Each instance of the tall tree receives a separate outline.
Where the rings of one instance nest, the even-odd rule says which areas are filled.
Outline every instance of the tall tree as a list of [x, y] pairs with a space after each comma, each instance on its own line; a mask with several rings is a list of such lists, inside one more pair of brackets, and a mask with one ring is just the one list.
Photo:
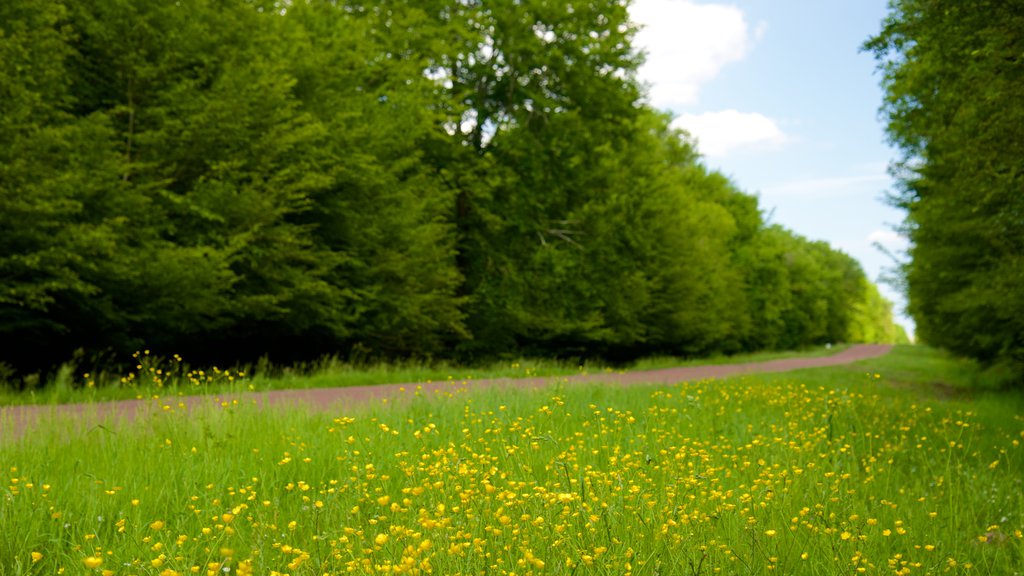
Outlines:
[[321, 189], [309, 195], [310, 205], [302, 220], [314, 226], [315, 243], [339, 261], [327, 280], [340, 291], [335, 300], [346, 328], [337, 349], [356, 348], [362, 353], [385, 356], [435, 355], [466, 336], [460, 298], [455, 294], [461, 280], [455, 261], [455, 234], [450, 220], [455, 194], [425, 155], [443, 155], [451, 144], [444, 130], [443, 98], [434, 79], [425, 74], [444, 32], [422, 9], [409, 3], [358, 3], [310, 2], [291, 6], [282, 20], [289, 69], [296, 79], [295, 92], [304, 109], [316, 118], [327, 134], [315, 152], [316, 165], [326, 180]]
[[473, 1], [181, 0], [172, 3], [98, 0], [40, 2], [13, 0], [0, 4], [0, 353], [4, 361], [28, 371], [60, 362], [82, 347], [88, 353], [128, 353], [141, 346], [187, 354], [193, 361], [222, 363], [267, 356], [284, 361], [328, 354], [388, 357], [454, 355], [469, 358], [514, 354], [631, 357], [654, 353], [693, 355], [836, 341], [861, 317], [850, 312], [864, 296], [862, 273], [848, 257], [763, 222], [755, 199], [703, 165], [690, 139], [646, 104], [635, 73], [641, 58], [631, 43], [633, 31], [624, 0], [571, 4], [542, 0], [501, 3]]
[[252, 331], [295, 337], [308, 330], [331, 330], [334, 290], [323, 278], [334, 262], [329, 252], [314, 250], [307, 227], [295, 220], [306, 208], [306, 196], [324, 184], [312, 162], [324, 134], [315, 121], [301, 111], [291, 93], [294, 82], [285, 69], [281, 51], [274, 49], [274, 19], [243, 4], [188, 0], [169, 5], [89, 0], [73, 4], [68, 20], [76, 31], [71, 79], [77, 115], [103, 116], [117, 131], [122, 168], [119, 181], [131, 203], [121, 216], [129, 223], [130, 266], [104, 287], [103, 295], [129, 319], [128, 331], [140, 342], [200, 354], [230, 331], [242, 348]]
[[76, 102], [69, 71], [76, 31], [66, 25], [68, 13], [61, 4], [13, 0], [0, 7], [0, 229], [0, 358], [24, 369], [39, 369], [68, 358], [87, 333], [101, 346], [113, 343], [123, 334], [124, 316], [113, 309], [102, 293], [102, 282], [121, 270], [125, 225], [119, 217], [124, 190], [119, 178], [123, 166], [116, 151], [116, 132], [104, 115], [75, 116], [71, 111]]
[[445, 87], [447, 124], [454, 146], [433, 159], [455, 192], [458, 260], [465, 281], [463, 292], [469, 299], [467, 309], [473, 340], [463, 348], [469, 353], [513, 348], [523, 342], [547, 342], [552, 346], [577, 348], [606, 328], [596, 305], [599, 290], [578, 275], [594, 263], [580, 241], [586, 224], [578, 217], [588, 204], [609, 193], [605, 160], [624, 148], [639, 110], [640, 90], [633, 76], [640, 59], [629, 43], [633, 32], [624, 3], [612, 0], [576, 6], [547, 0], [532, 0], [517, 3], [464, 2], [433, 11], [443, 29], [457, 37], [432, 58], [429, 74]]
[[881, 32], [864, 45], [876, 55], [887, 95], [882, 109], [888, 117], [888, 134], [904, 155], [893, 167], [901, 186], [892, 198], [895, 204], [907, 210], [905, 229], [911, 241], [910, 260], [904, 267], [911, 312], [922, 340], [983, 361], [1013, 363], [1024, 375], [1024, 218], [1024, 108], [1019, 95], [1024, 92], [1024, 4], [1018, 0], [947, 3], [924, 0], [894, 0]]

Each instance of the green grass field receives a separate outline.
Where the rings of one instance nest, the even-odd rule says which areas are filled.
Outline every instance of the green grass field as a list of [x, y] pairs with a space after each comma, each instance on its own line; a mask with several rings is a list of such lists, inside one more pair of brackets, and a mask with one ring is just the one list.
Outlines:
[[85, 433], [56, 421], [0, 448], [0, 465], [6, 476], [0, 501], [0, 574], [495, 574], [624, 574], [652, 576], [674, 574], [1021, 574], [1024, 569], [1024, 403], [1019, 393], [979, 390], [977, 369], [921, 347], [899, 347], [889, 356], [850, 366], [664, 386], [573, 385], [544, 390], [458, 393], [447, 399], [421, 399], [315, 413], [234, 405], [190, 414], [158, 412], [129, 426], [94, 426]]

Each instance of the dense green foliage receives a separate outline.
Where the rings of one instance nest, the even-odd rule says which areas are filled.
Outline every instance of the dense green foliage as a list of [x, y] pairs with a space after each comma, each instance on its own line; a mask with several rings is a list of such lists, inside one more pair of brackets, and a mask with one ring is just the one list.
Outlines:
[[906, 231], [911, 241], [910, 260], [904, 267], [910, 311], [916, 322], [918, 335], [927, 342], [988, 363], [1008, 364], [1024, 375], [1024, 173], [1024, 11], [1024, 4], [1018, 0], [960, 3], [917, 0], [898, 0], [891, 3], [891, 13], [880, 33], [865, 45], [875, 53], [884, 76], [889, 135], [904, 155], [894, 167], [902, 185], [893, 202], [907, 210]]
[[889, 304], [873, 296], [856, 261], [826, 246], [765, 223], [755, 199], [703, 166], [687, 135], [669, 128], [669, 118], [649, 108], [634, 74], [640, 61], [624, 2], [607, 0], [581, 6], [538, 0], [514, 3], [303, 2], [183, 0], [176, 2], [8, 0], [0, 10], [0, 359], [8, 369], [43, 370], [83, 349], [87, 357], [122, 358], [142, 345], [200, 363], [248, 361], [267, 354], [281, 362], [330, 354], [359, 357], [453, 357], [468, 360], [515, 354], [629, 358], [647, 354], [699, 355], [862, 339], [893, 340]]

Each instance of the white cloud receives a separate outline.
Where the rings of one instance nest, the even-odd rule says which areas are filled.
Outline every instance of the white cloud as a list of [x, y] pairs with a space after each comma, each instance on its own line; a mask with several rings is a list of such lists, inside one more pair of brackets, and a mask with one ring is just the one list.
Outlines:
[[[650, 86], [650, 102], [657, 108], [677, 110], [696, 104], [701, 87], [716, 77], [722, 68], [730, 63], [742, 60], [767, 31], [767, 23], [761, 22], [751, 28], [741, 8], [732, 5], [711, 3], [698, 3], [692, 0], [637, 0], [630, 9], [633, 20], [642, 27], [634, 42], [647, 53], [647, 60], [640, 70], [640, 78]], [[696, 114], [683, 114], [673, 122], [673, 126], [685, 129], [698, 139], [700, 152], [710, 158], [724, 156], [738, 149], [784, 143], [786, 137], [774, 119], [758, 113], [744, 113], [734, 109]]]
[[660, 109], [696, 104], [700, 87], [715, 77], [725, 65], [743, 59], [751, 47], [766, 31], [766, 24], [761, 23], [751, 32], [742, 11], [734, 6], [719, 4], [698, 4], [689, 0], [639, 0], [631, 7], [631, 18], [642, 27], [634, 42], [647, 52], [647, 60], [640, 72], [640, 78], [651, 85], [650, 97], [653, 105]]
[[731, 109], [722, 111], [697, 114], [684, 114], [673, 120], [673, 126], [687, 131], [697, 139], [699, 151], [707, 157], [722, 157], [738, 149], [753, 147], [776, 146], [785, 142], [786, 136], [773, 119], [758, 113], [746, 113]]

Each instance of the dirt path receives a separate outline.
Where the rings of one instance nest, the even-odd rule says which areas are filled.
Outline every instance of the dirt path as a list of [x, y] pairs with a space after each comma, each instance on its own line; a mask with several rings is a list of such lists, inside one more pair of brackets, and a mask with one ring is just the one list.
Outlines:
[[10, 406], [0, 408], [0, 443], [16, 438], [44, 419], [55, 418], [63, 424], [85, 430], [105, 421], [131, 421], [143, 414], [166, 409], [183, 410], [235, 401], [268, 406], [301, 405], [314, 410], [342, 410], [386, 398], [399, 399], [413, 395], [430, 396], [450, 394], [454, 389], [475, 389], [511, 386], [536, 388], [559, 383], [590, 382], [607, 382], [621, 385], [642, 384], [668, 384], [686, 381], [713, 379], [749, 373], [774, 373], [800, 369], [840, 365], [884, 355], [892, 348], [886, 345], [856, 345], [830, 357], [798, 358], [739, 364], [697, 366], [630, 372], [524, 378], [501, 378], [446, 382], [391, 384], [383, 385], [272, 391], [226, 396], [193, 396], [155, 400], [134, 400], [102, 402], [83, 404]]

